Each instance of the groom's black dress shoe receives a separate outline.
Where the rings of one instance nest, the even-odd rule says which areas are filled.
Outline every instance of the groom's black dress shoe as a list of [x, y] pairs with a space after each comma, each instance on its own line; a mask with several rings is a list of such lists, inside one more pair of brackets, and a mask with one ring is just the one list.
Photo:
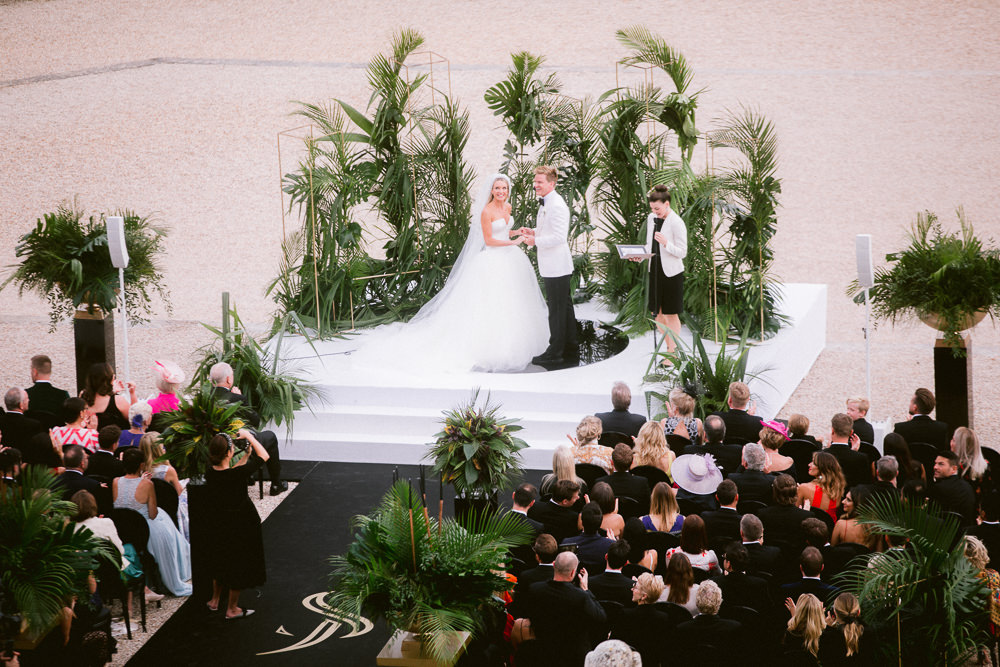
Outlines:
[[560, 363], [563, 361], [561, 357], [555, 357], [544, 353], [537, 356], [532, 359], [532, 364], [545, 367], [543, 366], [550, 365]]

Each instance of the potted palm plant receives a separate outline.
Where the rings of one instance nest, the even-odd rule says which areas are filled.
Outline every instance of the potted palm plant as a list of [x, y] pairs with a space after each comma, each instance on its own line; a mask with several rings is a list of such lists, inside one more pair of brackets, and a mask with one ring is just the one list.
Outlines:
[[475, 389], [469, 402], [444, 413], [443, 428], [436, 436], [424, 458], [433, 460], [432, 472], [441, 476], [442, 481], [453, 485], [456, 491], [455, 514], [460, 517], [472, 509], [483, 511], [488, 507], [494, 510], [498, 507], [497, 491], [508, 486], [523, 472], [520, 451], [528, 445], [512, 434], [524, 428], [516, 424], [518, 420], [498, 416], [500, 406], [491, 404], [488, 395], [484, 406], [478, 407], [479, 390]]
[[[877, 269], [869, 297], [876, 318], [887, 319], [894, 323], [901, 318], [914, 316], [944, 333], [944, 339], [957, 353], [961, 352], [961, 332], [972, 327], [988, 315], [995, 318], [1000, 312], [1000, 250], [984, 247], [965, 218], [963, 210], [959, 207], [957, 214], [961, 233], [946, 233], [935, 214], [928, 211], [918, 215], [910, 235], [910, 245], [903, 250], [885, 255], [891, 266]], [[858, 303], [863, 303], [863, 291], [856, 280], [847, 291]]]
[[502, 563], [509, 548], [528, 543], [531, 530], [508, 514], [481, 515], [466, 521], [429, 517], [416, 491], [403, 480], [394, 483], [372, 515], [355, 517], [355, 538], [345, 554], [332, 557], [332, 589], [329, 607], [358, 624], [364, 616], [372, 621], [383, 618], [396, 633], [408, 633], [408, 639], [417, 638], [415, 643], [390, 641], [388, 646], [402, 643], [406, 656], [427, 665], [428, 658], [442, 662], [455, 655], [464, 643], [461, 633], [475, 634], [483, 628], [490, 607], [502, 610], [502, 604], [494, 595], [510, 589], [511, 584], [502, 573]]
[[[72, 315], [76, 342], [78, 384], [81, 388], [86, 372], [92, 363], [106, 362], [114, 365], [114, 339], [112, 314], [117, 306], [119, 281], [118, 272], [111, 262], [104, 214], [83, 219], [84, 213], [76, 205], [61, 204], [55, 212], [45, 214], [31, 231], [23, 236], [15, 248], [15, 256], [21, 260], [0, 287], [16, 284], [20, 293], [34, 292], [45, 298], [50, 306], [50, 330], [54, 331], [59, 322]], [[129, 256], [129, 266], [124, 270], [126, 307], [130, 318], [137, 323], [146, 320], [151, 312], [151, 295], [155, 291], [170, 309], [163, 276], [157, 262], [166, 232], [147, 217], [143, 217], [130, 210], [122, 210], [115, 213], [124, 218], [125, 241]]]

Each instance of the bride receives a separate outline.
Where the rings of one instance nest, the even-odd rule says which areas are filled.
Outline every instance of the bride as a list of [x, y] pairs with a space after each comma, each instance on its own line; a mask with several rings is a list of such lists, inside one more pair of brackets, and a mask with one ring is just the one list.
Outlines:
[[408, 323], [382, 326], [361, 340], [362, 345], [352, 356], [356, 365], [364, 366], [392, 364], [395, 369], [441, 372], [490, 371], [513, 371], [525, 369], [534, 357], [546, 348], [549, 335], [546, 309], [531, 262], [519, 246], [524, 242], [519, 229], [514, 231], [509, 200], [511, 185], [506, 175], [494, 174], [484, 184], [471, 210], [482, 212], [473, 217], [466, 242], [443, 288]]

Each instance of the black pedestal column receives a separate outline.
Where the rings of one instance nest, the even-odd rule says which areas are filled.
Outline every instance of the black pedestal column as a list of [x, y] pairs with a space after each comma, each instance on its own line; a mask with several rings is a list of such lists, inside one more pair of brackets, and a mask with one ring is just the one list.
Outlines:
[[971, 337], [967, 334], [962, 337], [963, 356], [956, 356], [952, 348], [941, 339], [936, 341], [934, 352], [935, 393], [936, 401], [936, 418], [947, 423], [952, 431], [961, 426], [972, 428], [973, 404], [971, 352]]

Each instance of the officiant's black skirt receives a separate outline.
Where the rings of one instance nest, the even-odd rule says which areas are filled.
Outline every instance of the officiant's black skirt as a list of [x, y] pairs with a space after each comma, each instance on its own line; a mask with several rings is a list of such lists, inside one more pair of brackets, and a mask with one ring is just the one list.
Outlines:
[[648, 303], [650, 311], [655, 315], [661, 312], [665, 314], [681, 314], [683, 306], [683, 271], [674, 276], [668, 277], [664, 274], [658, 258], [654, 256], [650, 262], [651, 266], [649, 285], [649, 296]]

